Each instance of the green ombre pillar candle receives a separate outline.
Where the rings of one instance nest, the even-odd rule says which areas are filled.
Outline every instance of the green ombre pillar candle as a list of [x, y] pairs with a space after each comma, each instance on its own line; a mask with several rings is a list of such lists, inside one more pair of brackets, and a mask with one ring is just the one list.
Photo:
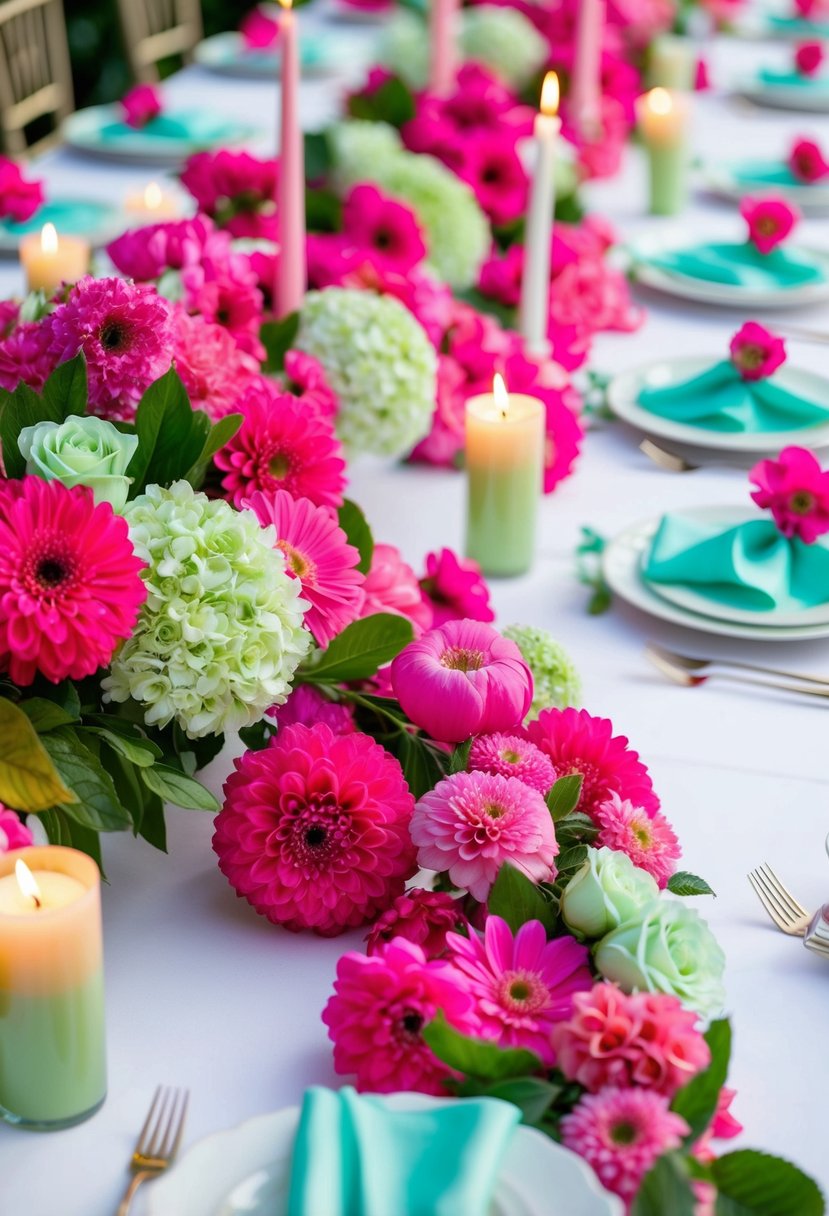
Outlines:
[[636, 107], [639, 131], [648, 156], [650, 185], [649, 190], [649, 211], [655, 215], [674, 215], [682, 211], [687, 201], [689, 169], [688, 124], [690, 108], [687, 98], [658, 86], [637, 99]]
[[466, 404], [466, 462], [468, 489], [467, 510], [466, 555], [477, 562], [486, 576], [517, 576], [528, 571], [534, 558], [536, 522], [542, 487], [545, 427], [543, 402], [534, 397], [508, 393], [501, 377], [496, 375], [492, 393], [472, 397]]
[[11, 1123], [47, 1130], [69, 1126], [92, 1115], [102, 1105], [106, 1090], [105, 1042], [99, 869], [91, 858], [73, 849], [51, 846], [21, 849], [0, 856], [0, 1117]]

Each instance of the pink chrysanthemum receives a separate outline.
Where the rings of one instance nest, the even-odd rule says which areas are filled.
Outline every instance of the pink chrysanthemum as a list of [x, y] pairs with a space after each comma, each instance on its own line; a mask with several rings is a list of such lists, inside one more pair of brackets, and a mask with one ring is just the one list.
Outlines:
[[405, 274], [426, 257], [426, 246], [422, 232], [414, 213], [404, 204], [386, 197], [374, 185], [362, 184], [354, 187], [345, 199], [342, 218], [343, 230], [350, 243], [362, 250], [370, 251], [373, 259], [381, 266]]
[[749, 239], [761, 254], [768, 254], [788, 237], [800, 218], [800, 211], [781, 198], [766, 197], [760, 199], [744, 198], [740, 204], [740, 213], [748, 225]]
[[555, 782], [556, 772], [548, 756], [523, 736], [500, 732], [477, 737], [471, 747], [468, 764], [470, 770], [516, 778], [542, 794], [546, 794]]
[[572, 937], [564, 936], [548, 942], [543, 925], [538, 921], [525, 922], [514, 937], [507, 923], [498, 916], [490, 915], [486, 921], [483, 941], [478, 935], [464, 937], [449, 933], [447, 940], [451, 950], [450, 960], [461, 972], [475, 1001], [474, 1013], [481, 1036], [498, 1041], [499, 1046], [525, 1048], [536, 1053], [546, 1066], [552, 1066], [555, 1060], [550, 1033], [556, 1023], [571, 1015], [573, 994], [591, 987], [592, 977], [588, 965], [589, 951]]
[[597, 808], [615, 792], [644, 809], [648, 815], [655, 815], [660, 805], [647, 770], [636, 752], [630, 748], [626, 736], [614, 736], [611, 720], [591, 716], [585, 709], [544, 709], [527, 728], [530, 739], [551, 759], [558, 777], [580, 772], [584, 779], [577, 809], [595, 818]]
[[552, 1037], [557, 1066], [568, 1080], [574, 1081], [595, 1093], [607, 1086], [625, 1088], [637, 1086], [651, 1089], [670, 1098], [710, 1063], [710, 1050], [697, 1024], [697, 1014], [683, 1008], [678, 998], [668, 994], [644, 992], [627, 995], [613, 984], [602, 982], [574, 996], [572, 1015], [553, 1028]]
[[762, 379], [771, 375], [785, 362], [786, 352], [784, 340], [772, 333], [759, 323], [750, 321], [744, 324], [731, 340], [729, 349], [732, 362], [738, 370], [743, 379], [752, 381]]
[[353, 710], [350, 705], [331, 701], [312, 685], [302, 684], [293, 690], [285, 704], [268, 710], [268, 715], [275, 720], [279, 730], [298, 723], [310, 727], [320, 722], [328, 726], [335, 735], [353, 734], [357, 730]]
[[689, 1129], [685, 1120], [669, 1110], [667, 1098], [651, 1090], [606, 1088], [597, 1094], [585, 1094], [571, 1113], [561, 1120], [562, 1143], [585, 1159], [592, 1167], [605, 1188], [618, 1195], [629, 1205], [635, 1196], [645, 1175], [661, 1155], [679, 1146]]
[[422, 867], [440, 871], [448, 870], [451, 881], [456, 887], [468, 889], [476, 900], [485, 901], [502, 865], [507, 861], [534, 882], [547, 881], [555, 877], [554, 859], [559, 852], [553, 822], [543, 797], [518, 779], [477, 772], [460, 772], [444, 778], [416, 804], [411, 823], [411, 837], [418, 850], [418, 862]]
[[335, 993], [331, 996], [321, 1017], [334, 1044], [334, 1066], [338, 1074], [355, 1074], [357, 1090], [378, 1092], [413, 1091], [446, 1096], [445, 1080], [457, 1075], [435, 1057], [423, 1038], [421, 1029], [441, 1011], [453, 1027], [467, 1033], [472, 1030], [471, 1011], [472, 1001], [455, 968], [442, 961], [428, 961], [419, 945], [397, 937], [371, 957], [350, 951], [338, 960]]
[[451, 932], [458, 934], [468, 931], [469, 926], [458, 901], [446, 893], [432, 891], [420, 888], [412, 888], [396, 899], [394, 903], [375, 923], [367, 936], [367, 954], [377, 954], [393, 938], [403, 937], [422, 948], [427, 959], [442, 957], [447, 951], [446, 936]]
[[364, 589], [365, 599], [362, 614], [365, 617], [379, 613], [394, 613], [405, 617], [411, 621], [416, 638], [431, 626], [432, 614], [430, 607], [424, 600], [417, 578], [413, 570], [403, 559], [398, 549], [391, 544], [377, 543], [374, 547], [370, 569], [365, 577]]
[[240, 896], [271, 921], [294, 931], [309, 929], [328, 937], [361, 925], [389, 907], [415, 869], [414, 850], [407, 831], [414, 803], [398, 762], [368, 736], [361, 733], [337, 736], [320, 722], [311, 728], [295, 724], [280, 732], [266, 749], [242, 755], [224, 786], [225, 803], [217, 818], [213, 844], [221, 869]]
[[55, 366], [55, 358], [49, 354], [50, 336], [47, 326], [38, 322], [26, 322], [16, 326], [9, 335], [0, 340], [0, 387], [13, 391], [22, 380], [36, 391], [42, 388]]
[[0, 665], [16, 683], [28, 686], [39, 672], [55, 684], [66, 678], [82, 679], [108, 664], [119, 642], [130, 636], [147, 591], [139, 573], [143, 564], [134, 554], [125, 520], [106, 502], [96, 505], [91, 491], [84, 487], [67, 488], [60, 482], [26, 476], [14, 495], [0, 495]]
[[214, 458], [216, 466], [227, 474], [221, 481], [226, 494], [237, 507], [255, 491], [274, 492], [282, 489], [297, 497], [304, 497], [317, 505], [338, 508], [342, 503], [346, 480], [346, 465], [341, 446], [328, 419], [310, 412], [302, 401], [260, 376], [249, 384], [236, 403], [244, 418], [243, 425], [233, 438]]
[[97, 279], [87, 275], [72, 288], [66, 300], [43, 322], [49, 333], [49, 354], [57, 365], [83, 352], [87, 365], [90, 404], [96, 413], [114, 420], [131, 420], [136, 406], [146, 388], [168, 370], [172, 361], [172, 317], [170, 305], [151, 286], [132, 283], [116, 278]]
[[627, 854], [636, 866], [651, 874], [660, 888], [664, 888], [676, 868], [676, 861], [681, 855], [681, 847], [677, 837], [664, 815], [660, 812], [650, 813], [612, 791], [606, 801], [595, 807], [594, 818], [600, 829], [596, 842], [596, 847], [606, 847]]
[[328, 508], [316, 506], [306, 498], [294, 498], [284, 489], [271, 494], [255, 493], [245, 503], [255, 512], [262, 526], [275, 525], [278, 546], [285, 556], [287, 571], [301, 582], [303, 597], [310, 605], [305, 614], [304, 623], [319, 644], [325, 646], [350, 623], [359, 617], [363, 601], [363, 576], [356, 568], [360, 560], [359, 551], [348, 542], [345, 534]]
[[21, 820], [16, 812], [0, 804], [0, 854], [32, 845], [33, 841], [33, 836], [30, 830]]
[[214, 421], [236, 410], [246, 389], [258, 371], [258, 365], [250, 355], [240, 349], [230, 334], [223, 326], [209, 322], [197, 315], [189, 315], [181, 305], [176, 305], [174, 316], [175, 331], [174, 338], [175, 367], [184, 384], [193, 407], [203, 409]]
[[824, 156], [820, 146], [814, 141], [802, 139], [797, 139], [793, 145], [788, 160], [789, 167], [793, 175], [800, 181], [807, 183], [813, 183], [824, 179], [829, 173], [829, 163]]
[[750, 470], [749, 479], [757, 488], [751, 494], [752, 500], [762, 508], [770, 510], [778, 528], [785, 536], [796, 537], [810, 545], [829, 530], [829, 471], [824, 471], [813, 453], [805, 448], [791, 446], [782, 450], [777, 460], [761, 460]]
[[490, 622], [496, 617], [489, 601], [489, 588], [476, 561], [460, 557], [450, 549], [445, 548], [427, 555], [425, 575], [420, 581], [420, 585], [432, 608], [433, 616], [432, 626], [439, 626], [452, 619], [470, 619]]

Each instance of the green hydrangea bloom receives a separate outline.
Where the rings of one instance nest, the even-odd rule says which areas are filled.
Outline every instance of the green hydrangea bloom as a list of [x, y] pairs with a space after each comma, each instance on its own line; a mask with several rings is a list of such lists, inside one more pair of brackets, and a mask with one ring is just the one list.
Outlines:
[[132, 637], [124, 643], [103, 683], [105, 700], [124, 702], [132, 698], [144, 708], [146, 724], [164, 727], [174, 719], [189, 737], [196, 738], [254, 724], [270, 706], [286, 702], [296, 667], [311, 646], [310, 634], [304, 629], [300, 582], [287, 574], [273, 527], [262, 528], [252, 511], [235, 511], [225, 500], [211, 500], [182, 480], [168, 489], [151, 486], [124, 509], [135, 551], [147, 564], [142, 576], [149, 592]]
[[403, 80], [411, 89], [420, 90], [426, 87], [429, 73], [429, 39], [423, 18], [410, 11], [402, 10], [395, 13], [385, 26], [380, 45], [379, 60]]
[[377, 167], [402, 149], [402, 140], [397, 130], [389, 124], [355, 119], [336, 123], [327, 130], [326, 136], [330, 152], [334, 160], [338, 179], [346, 186], [361, 182], [374, 180]]
[[581, 681], [577, 671], [567, 653], [548, 631], [531, 626], [514, 624], [502, 630], [503, 635], [516, 643], [532, 673], [534, 682], [534, 693], [528, 718], [535, 719], [542, 710], [551, 707], [563, 708], [579, 705], [581, 698]]
[[485, 5], [464, 9], [462, 17], [461, 45], [464, 59], [478, 62], [489, 68], [509, 86], [519, 91], [525, 87], [546, 62], [548, 44], [532, 23], [523, 13], [511, 8]]
[[338, 396], [337, 433], [348, 451], [398, 457], [409, 450], [429, 431], [436, 398], [437, 355], [420, 323], [397, 299], [368, 292], [334, 287], [307, 295], [301, 311], [300, 328], [294, 345], [319, 360], [325, 369], [327, 380]]

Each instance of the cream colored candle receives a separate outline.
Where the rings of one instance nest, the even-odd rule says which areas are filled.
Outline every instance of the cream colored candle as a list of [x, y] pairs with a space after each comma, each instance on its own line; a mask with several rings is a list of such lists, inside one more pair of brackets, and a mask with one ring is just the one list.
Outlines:
[[165, 193], [157, 182], [151, 181], [145, 188], [142, 193], [128, 196], [124, 205], [126, 213], [141, 224], [150, 224], [178, 217], [180, 210], [177, 200], [171, 194]]
[[549, 313], [551, 249], [555, 203], [555, 188], [554, 175], [556, 150], [561, 124], [558, 114], [559, 82], [555, 72], [547, 72], [542, 88], [539, 113], [534, 124], [535, 160], [524, 244], [524, 261], [520, 308], [520, 329], [531, 355], [542, 358], [550, 353], [547, 335]]
[[28, 291], [41, 290], [51, 296], [63, 282], [74, 283], [89, 271], [90, 243], [77, 236], [59, 236], [53, 224], [46, 223], [40, 233], [27, 235], [20, 242], [20, 260], [26, 276]]
[[639, 131], [648, 156], [650, 184], [650, 210], [652, 214], [672, 215], [682, 210], [687, 198], [689, 153], [688, 146], [690, 106], [687, 98], [658, 86], [637, 99], [636, 108]]
[[697, 56], [696, 45], [689, 39], [670, 34], [664, 34], [654, 39], [648, 51], [647, 79], [650, 85], [690, 92], [694, 87]]

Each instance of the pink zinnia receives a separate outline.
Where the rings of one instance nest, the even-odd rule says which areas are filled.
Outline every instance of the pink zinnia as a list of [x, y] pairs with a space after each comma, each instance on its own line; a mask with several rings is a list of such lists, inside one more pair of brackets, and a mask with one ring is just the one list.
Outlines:
[[371, 564], [364, 583], [365, 598], [362, 613], [363, 618], [380, 613], [392, 613], [404, 616], [411, 621], [416, 638], [431, 626], [432, 613], [422, 594], [416, 575], [395, 546], [376, 542], [373, 551]]
[[605, 847], [627, 854], [636, 866], [651, 874], [660, 888], [664, 888], [676, 868], [676, 860], [682, 855], [678, 839], [665, 816], [659, 811], [650, 813], [613, 791], [605, 802], [595, 808], [594, 817], [600, 828], [596, 843], [596, 847]]
[[532, 743], [522, 736], [502, 732], [478, 736], [474, 741], [469, 754], [468, 768], [473, 771], [479, 771], [517, 778], [542, 794], [546, 794], [555, 782], [556, 772], [548, 757]]
[[396, 899], [393, 904], [375, 923], [367, 936], [367, 954], [377, 954], [393, 938], [402, 937], [422, 947], [426, 958], [433, 959], [443, 956], [447, 950], [446, 936], [451, 932], [458, 934], [468, 930], [468, 923], [462, 911], [460, 902], [445, 893], [419, 888], [412, 888]]
[[824, 59], [824, 50], [822, 44], [818, 41], [810, 41], [800, 44], [795, 51], [795, 62], [798, 72], [807, 76], [814, 76], [820, 69]]
[[309, 928], [326, 937], [363, 924], [391, 905], [415, 870], [414, 850], [407, 831], [414, 803], [398, 762], [366, 734], [335, 735], [326, 725], [319, 723], [310, 728], [295, 724], [280, 732], [263, 751], [248, 751], [238, 760], [224, 787], [225, 803], [215, 822], [213, 846], [219, 858], [219, 866], [237, 892], [264, 917], [293, 931]]
[[378, 1092], [415, 1091], [447, 1097], [446, 1081], [457, 1075], [435, 1057], [423, 1039], [422, 1030], [441, 1011], [452, 1026], [465, 1033], [472, 1032], [471, 999], [455, 968], [442, 960], [428, 961], [419, 946], [398, 936], [370, 957], [351, 951], [338, 960], [334, 995], [330, 998], [321, 1017], [334, 1044], [334, 1063], [337, 1074], [355, 1074], [357, 1090]]
[[503, 637], [491, 626], [482, 622], [453, 620], [433, 629], [407, 646], [394, 660], [391, 667], [392, 685], [401, 706], [412, 721], [434, 739], [444, 742], [461, 742], [472, 735], [512, 729], [524, 721], [532, 699], [533, 685], [531, 672], [515, 643]]
[[239, 26], [239, 31], [246, 49], [251, 50], [267, 50], [273, 48], [278, 41], [280, 29], [279, 22], [273, 18], [261, 7], [256, 7], [246, 14]]
[[33, 836], [30, 830], [21, 820], [16, 812], [0, 804], [0, 854], [33, 845]]
[[507, 861], [534, 882], [549, 881], [555, 877], [554, 860], [558, 852], [553, 822], [542, 795], [516, 778], [478, 772], [460, 772], [444, 778], [417, 802], [411, 823], [411, 837], [418, 850], [418, 864], [424, 868], [447, 872], [456, 887], [468, 890], [477, 901], [485, 901], [502, 865]]
[[342, 503], [346, 480], [346, 464], [341, 446], [328, 419], [309, 411], [303, 401], [284, 391], [262, 376], [256, 376], [234, 403], [245, 418], [240, 430], [214, 457], [216, 467], [225, 473], [222, 485], [227, 496], [237, 507], [256, 490], [271, 493], [284, 489], [295, 497], [303, 497], [320, 506], [338, 508]]
[[543, 924], [535, 920], [524, 923], [514, 937], [507, 923], [498, 916], [490, 915], [486, 921], [483, 941], [476, 933], [468, 938], [449, 933], [450, 959], [462, 974], [475, 1001], [474, 1015], [478, 1023], [478, 1031], [484, 1038], [496, 1040], [500, 1047], [524, 1048], [536, 1053], [548, 1068], [556, 1062], [550, 1034], [556, 1023], [571, 1015], [573, 994], [592, 986], [588, 949], [567, 935], [548, 942]]
[[274, 525], [278, 547], [285, 555], [287, 572], [301, 582], [303, 599], [310, 605], [304, 616], [304, 623], [320, 646], [325, 646], [348, 625], [359, 617], [363, 599], [363, 576], [356, 568], [360, 560], [359, 551], [348, 542], [345, 534], [328, 508], [317, 506], [306, 498], [295, 498], [284, 489], [266, 494], [257, 491], [245, 504], [252, 509], [263, 526]]
[[635, 1088], [627, 1089], [607, 1088], [596, 1094], [585, 1094], [571, 1113], [561, 1120], [562, 1144], [585, 1159], [593, 1168], [603, 1186], [623, 1199], [629, 1208], [644, 1177], [662, 1154], [679, 1147], [689, 1129], [685, 1119], [669, 1110], [668, 1099], [652, 1090]]
[[489, 601], [489, 588], [478, 564], [471, 559], [460, 557], [450, 549], [444, 548], [437, 552], [429, 553], [425, 559], [426, 569], [420, 585], [432, 608], [434, 626], [439, 626], [452, 619], [470, 619], [488, 622], [494, 620], [495, 615]]
[[123, 122], [134, 129], [141, 129], [161, 114], [163, 106], [161, 95], [158, 89], [151, 84], [137, 84], [125, 94], [121, 102]]
[[606, 1086], [625, 1088], [636, 1086], [652, 1089], [670, 1098], [710, 1063], [710, 1051], [697, 1023], [697, 1014], [684, 1008], [674, 995], [646, 992], [627, 995], [613, 984], [603, 982], [573, 996], [573, 1014], [553, 1028], [552, 1041], [557, 1066], [568, 1080], [576, 1082], [595, 1094]]
[[810, 545], [829, 530], [829, 471], [823, 471], [815, 455], [806, 448], [791, 446], [782, 450], [777, 460], [762, 460], [751, 469], [749, 476], [751, 483], [757, 487], [751, 494], [752, 500], [762, 508], [769, 509], [779, 530], [787, 537], [796, 537]]
[[18, 165], [7, 157], [0, 155], [0, 217], [9, 218], [18, 223], [24, 222], [30, 218], [44, 202], [44, 193], [42, 181], [28, 180], [24, 178]]
[[748, 225], [749, 231], [749, 239], [762, 254], [768, 254], [787, 238], [800, 218], [800, 212], [781, 198], [769, 198], [760, 199], [744, 198], [740, 204], [740, 213]]
[[829, 163], [825, 158], [820, 147], [816, 142], [804, 139], [799, 139], [794, 144], [789, 155], [788, 164], [793, 175], [799, 180], [806, 183], [813, 183], [823, 179], [829, 174]]
[[369, 249], [380, 264], [405, 274], [425, 258], [427, 251], [421, 228], [413, 212], [403, 204], [386, 197], [373, 185], [357, 185], [350, 191], [343, 205], [342, 225], [346, 238], [360, 249]]
[[251, 356], [240, 349], [230, 334], [223, 326], [207, 321], [200, 316], [188, 314], [179, 303], [174, 310], [174, 361], [176, 369], [184, 384], [193, 407], [202, 409], [215, 421], [236, 410], [247, 387], [257, 373], [259, 367]]
[[786, 352], [784, 340], [772, 333], [759, 323], [750, 321], [744, 324], [731, 340], [729, 348], [732, 362], [745, 380], [753, 381], [765, 378], [771, 375], [785, 362]]
[[16, 494], [0, 496], [0, 666], [17, 684], [30, 685], [38, 672], [55, 684], [66, 678], [83, 679], [109, 663], [119, 642], [130, 636], [147, 593], [139, 572], [144, 565], [134, 554], [125, 519], [113, 513], [110, 503], [95, 504], [91, 490], [84, 487], [67, 488], [61, 483], [28, 476], [16, 485]]
[[583, 776], [582, 791], [577, 809], [595, 819], [598, 808], [615, 792], [644, 809], [648, 815], [653, 815], [659, 810], [659, 803], [646, 768], [635, 751], [629, 748], [627, 737], [614, 735], [611, 720], [591, 716], [586, 710], [549, 708], [543, 711], [527, 728], [530, 739], [551, 759], [558, 777], [578, 772]]
[[294, 688], [285, 704], [270, 709], [267, 714], [275, 720], [279, 730], [298, 723], [309, 727], [321, 722], [328, 726], [335, 735], [353, 734], [357, 730], [352, 707], [348, 704], [331, 701], [312, 685], [303, 684]]

